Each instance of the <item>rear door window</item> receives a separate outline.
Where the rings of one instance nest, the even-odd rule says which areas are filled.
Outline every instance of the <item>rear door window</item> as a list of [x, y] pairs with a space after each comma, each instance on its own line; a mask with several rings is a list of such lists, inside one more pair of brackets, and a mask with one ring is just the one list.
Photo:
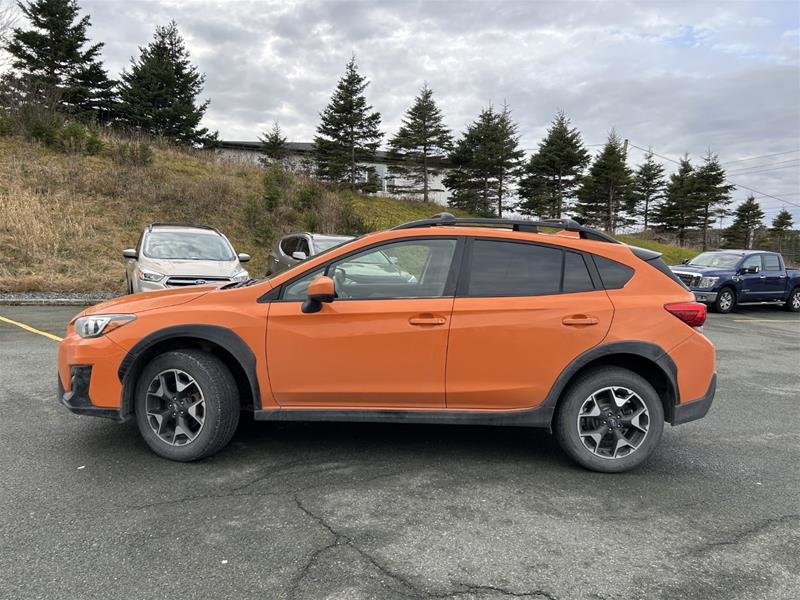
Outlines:
[[588, 269], [583, 256], [580, 254], [572, 252], [566, 252], [564, 262], [563, 293], [570, 293], [594, 290], [594, 286]]
[[533, 244], [481, 239], [476, 239], [472, 246], [472, 258], [468, 276], [467, 295], [483, 297], [500, 296], [532, 296], [560, 293], [563, 255], [562, 250]]

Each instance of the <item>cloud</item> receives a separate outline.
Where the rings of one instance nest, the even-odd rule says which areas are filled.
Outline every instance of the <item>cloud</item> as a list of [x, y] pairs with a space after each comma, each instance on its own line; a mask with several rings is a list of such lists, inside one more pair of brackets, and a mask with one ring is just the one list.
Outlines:
[[[155, 26], [175, 18], [198, 67], [207, 75], [204, 95], [212, 100], [204, 125], [219, 130], [223, 139], [254, 139], [276, 118], [292, 141], [311, 140], [321, 111], [352, 52], [371, 81], [367, 99], [383, 114], [383, 131], [395, 131], [404, 111], [424, 81], [433, 89], [451, 128], [460, 132], [486, 104], [508, 102], [520, 127], [522, 146], [534, 149], [557, 109], [563, 108], [589, 144], [602, 144], [611, 126], [634, 144], [676, 158], [686, 152], [698, 157], [710, 147], [724, 162], [797, 149], [800, 142], [800, 6], [785, 2], [489, 2], [427, 2], [141, 1], [82, 0], [81, 5], [92, 17], [92, 37], [105, 42], [104, 56], [111, 73], [119, 72], [149, 39]], [[735, 181], [800, 204], [800, 162], [768, 172], [743, 172]], [[780, 158], [800, 158], [799, 153], [758, 161], [734, 163], [739, 170], [749, 164], [770, 166]], [[782, 203], [760, 198], [769, 218], [776, 213]], [[642, 155], [632, 148], [632, 163]], [[736, 191], [736, 199], [743, 199], [747, 191]], [[792, 208], [800, 222], [800, 207]]]

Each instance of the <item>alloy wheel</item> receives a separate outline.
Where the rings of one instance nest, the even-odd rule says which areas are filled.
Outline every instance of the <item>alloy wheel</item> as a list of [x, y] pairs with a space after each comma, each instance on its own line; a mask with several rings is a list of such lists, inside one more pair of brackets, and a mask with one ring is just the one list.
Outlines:
[[172, 446], [181, 446], [192, 442], [202, 430], [206, 418], [205, 400], [201, 389], [193, 377], [184, 371], [177, 369], [170, 369], [158, 373], [151, 381], [147, 389], [146, 408], [147, 421], [154, 433], [165, 443]]
[[616, 459], [631, 455], [641, 446], [648, 434], [650, 422], [649, 412], [645, 403], [637, 393], [628, 388], [615, 386], [602, 388], [593, 393], [583, 402], [577, 418], [577, 430], [584, 447], [596, 456], [606, 459]]
[[729, 310], [732, 306], [733, 300], [731, 292], [723, 291], [719, 298], [719, 306], [721, 310], [725, 311]]
[[797, 291], [792, 294], [791, 301], [791, 303], [792, 307], [796, 310], [800, 310], [800, 291]]

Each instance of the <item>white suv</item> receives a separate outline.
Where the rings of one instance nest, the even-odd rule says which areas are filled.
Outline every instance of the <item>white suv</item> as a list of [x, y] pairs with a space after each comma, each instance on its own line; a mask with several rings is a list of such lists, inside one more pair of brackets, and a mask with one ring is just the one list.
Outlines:
[[241, 264], [250, 260], [249, 254], [236, 254], [231, 244], [223, 234], [211, 227], [153, 223], [148, 226], [140, 237], [136, 248], [123, 250], [123, 256], [127, 259], [126, 272], [127, 293], [134, 293], [210, 283], [240, 282], [249, 279], [249, 274]]

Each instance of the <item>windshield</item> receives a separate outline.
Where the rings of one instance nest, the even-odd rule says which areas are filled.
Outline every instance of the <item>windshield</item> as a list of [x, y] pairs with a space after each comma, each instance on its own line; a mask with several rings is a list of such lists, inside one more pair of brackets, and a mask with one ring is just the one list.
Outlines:
[[317, 253], [331, 249], [340, 245], [354, 238], [350, 237], [344, 238], [314, 238], [314, 245], [318, 252]]
[[727, 253], [715, 252], [706, 252], [699, 255], [691, 260], [688, 264], [694, 266], [728, 268], [734, 268], [741, 259], [741, 255]]
[[195, 231], [154, 231], [147, 236], [144, 245], [143, 252], [146, 257], [157, 259], [180, 259], [226, 261], [231, 261], [235, 259], [233, 251], [229, 244], [224, 238], [217, 234], [199, 233]]

